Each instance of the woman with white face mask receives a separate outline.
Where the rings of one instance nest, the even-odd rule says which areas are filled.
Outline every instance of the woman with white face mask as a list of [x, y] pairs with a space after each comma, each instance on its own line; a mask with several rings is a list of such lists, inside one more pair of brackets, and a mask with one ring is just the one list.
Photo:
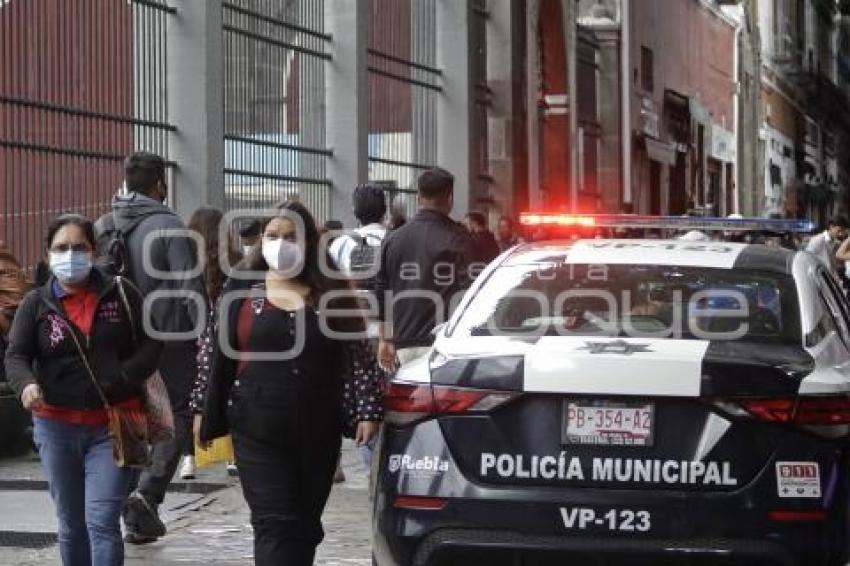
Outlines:
[[18, 308], [10, 333], [5, 365], [10, 385], [16, 390], [25, 408], [33, 412], [34, 438], [49, 485], [59, 524], [58, 535], [61, 559], [65, 566], [85, 565], [116, 566], [124, 563], [124, 550], [120, 526], [121, 508], [128, 494], [133, 469], [117, 467], [108, 430], [108, 418], [105, 402], [126, 412], [143, 412], [142, 399], [144, 383], [156, 368], [161, 345], [145, 336], [141, 317], [143, 300], [133, 287], [125, 282], [123, 295], [115, 279], [93, 266], [94, 236], [92, 222], [82, 216], [69, 214], [59, 217], [49, 226], [47, 240], [50, 275], [46, 283], [28, 293]]
[[[321, 248], [316, 223], [302, 203], [289, 202], [264, 226], [259, 253], [252, 254], [233, 273], [223, 293], [219, 311], [219, 345], [213, 358], [200, 435], [203, 443], [231, 432], [244, 495], [251, 510], [256, 565], [312, 565], [316, 547], [323, 538], [321, 516], [329, 494], [339, 453], [341, 432], [353, 437], [363, 445], [375, 435], [381, 415], [379, 382], [382, 375], [366, 340], [365, 321], [352, 290], [345, 298], [332, 299], [330, 293], [351, 289], [341, 275], [328, 271], [333, 264]], [[229, 353], [220, 345], [229, 344]]]

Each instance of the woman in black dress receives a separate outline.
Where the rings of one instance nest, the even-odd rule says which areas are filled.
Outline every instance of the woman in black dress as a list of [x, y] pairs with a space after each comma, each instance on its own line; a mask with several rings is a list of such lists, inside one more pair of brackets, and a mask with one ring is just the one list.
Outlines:
[[[328, 251], [319, 248], [319, 234], [312, 216], [302, 204], [290, 201], [279, 208], [279, 215], [266, 222], [261, 243], [232, 274], [218, 307], [218, 335], [200, 434], [204, 442], [231, 432], [245, 497], [250, 506], [256, 565], [312, 565], [316, 548], [323, 537], [321, 518], [330, 490], [339, 452], [341, 432], [355, 437], [357, 444], [367, 443], [377, 432], [380, 410], [380, 371], [365, 339], [365, 321], [356, 308], [355, 294], [323, 302], [333, 292], [349, 288], [347, 282], [321, 273], [319, 257]], [[333, 309], [349, 308], [345, 317]]]

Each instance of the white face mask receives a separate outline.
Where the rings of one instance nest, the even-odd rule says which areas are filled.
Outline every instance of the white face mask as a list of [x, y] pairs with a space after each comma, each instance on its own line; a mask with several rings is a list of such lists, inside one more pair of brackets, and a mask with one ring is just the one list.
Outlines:
[[281, 238], [273, 240], [262, 239], [262, 253], [264, 258], [270, 269], [285, 277], [295, 277], [301, 274], [304, 263], [304, 255], [300, 246], [295, 243], [290, 242]]

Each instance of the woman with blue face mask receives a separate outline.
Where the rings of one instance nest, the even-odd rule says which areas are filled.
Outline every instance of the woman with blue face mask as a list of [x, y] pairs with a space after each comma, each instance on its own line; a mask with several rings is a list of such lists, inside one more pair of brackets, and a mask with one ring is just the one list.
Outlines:
[[142, 321], [142, 299], [129, 282], [119, 283], [93, 265], [95, 240], [91, 221], [82, 216], [70, 214], [58, 217], [48, 228], [47, 243], [50, 274], [46, 284], [29, 292], [19, 306], [9, 335], [5, 366], [9, 382], [21, 398], [23, 406], [33, 414], [34, 438], [57, 512], [60, 555], [64, 566], [118, 566], [125, 561], [120, 525], [121, 509], [128, 493], [133, 470], [119, 467], [114, 462], [104, 398], [112, 407], [142, 412], [143, 384], [156, 368], [161, 345], [145, 336]]
[[251, 510], [251, 521], [254, 531], [254, 561], [259, 566], [303, 566], [312, 565], [317, 546], [324, 536], [321, 518], [330, 490], [340, 450], [340, 434], [345, 432], [361, 445], [370, 441], [376, 433], [381, 415], [380, 383], [381, 373], [367, 341], [365, 320], [348, 282], [336, 271], [321, 240], [314, 220], [304, 205], [293, 200], [279, 207], [279, 213], [265, 224], [258, 248], [233, 271], [218, 306], [218, 333], [199, 436], [202, 443], [231, 432], [244, 496]]

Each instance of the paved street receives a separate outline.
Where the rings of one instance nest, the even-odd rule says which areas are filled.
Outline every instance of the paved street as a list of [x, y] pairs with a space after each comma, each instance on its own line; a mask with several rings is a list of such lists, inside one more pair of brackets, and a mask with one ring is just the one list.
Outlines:
[[[167, 498], [162, 512], [170, 533], [165, 539], [148, 546], [127, 548], [127, 564], [135, 566], [212, 564], [225, 565], [250, 563], [252, 555], [252, 537], [248, 513], [238, 483], [229, 479], [222, 468], [216, 467], [202, 472], [196, 481], [177, 484]], [[58, 561], [55, 543], [41, 549], [23, 548], [11, 544], [50, 542], [56, 529], [53, 512], [37, 460], [29, 458], [0, 462], [0, 508], [5, 509], [0, 518], [0, 564], [28, 566], [55, 565]], [[320, 547], [317, 564], [325, 566], [370, 564], [369, 532], [370, 528], [366, 476], [354, 450], [346, 443], [343, 455], [343, 464], [348, 481], [335, 487], [325, 517], [326, 539]]]

